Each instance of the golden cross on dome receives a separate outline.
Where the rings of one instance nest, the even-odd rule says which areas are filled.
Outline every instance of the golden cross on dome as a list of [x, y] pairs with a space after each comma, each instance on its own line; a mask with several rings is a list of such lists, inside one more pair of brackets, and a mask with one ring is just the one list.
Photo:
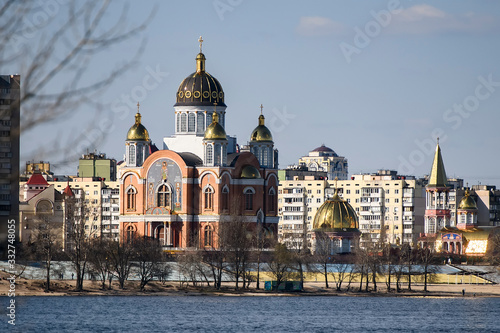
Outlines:
[[439, 146], [439, 137], [437, 137], [437, 143]]
[[263, 113], [263, 106], [261, 103], [260, 107], [261, 111], [261, 116]]
[[198, 40], [198, 41], [200, 44], [200, 53], [202, 53], [202, 47], [203, 39], [201, 35]]
[[138, 101], [137, 106], [137, 113], [141, 113], [139, 111], [140, 104]]
[[338, 194], [338, 177], [335, 177], [334, 181], [335, 179], [335, 194]]

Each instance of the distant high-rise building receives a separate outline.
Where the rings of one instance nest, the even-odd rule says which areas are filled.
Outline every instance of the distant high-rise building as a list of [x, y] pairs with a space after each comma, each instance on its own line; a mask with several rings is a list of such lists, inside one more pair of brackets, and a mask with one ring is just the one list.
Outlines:
[[2, 216], [2, 221], [0, 224], [0, 258], [6, 256], [6, 247], [8, 236], [8, 221], [14, 220], [16, 225], [17, 232], [19, 225], [19, 188], [18, 184], [19, 174], [19, 166], [20, 144], [19, 138], [20, 132], [20, 75], [0, 75], [0, 216]]
[[79, 161], [78, 173], [80, 178], [101, 178], [107, 181], [116, 181], [117, 163], [115, 159], [110, 159], [106, 158], [106, 154], [98, 153], [100, 154], [89, 153], [82, 156]]

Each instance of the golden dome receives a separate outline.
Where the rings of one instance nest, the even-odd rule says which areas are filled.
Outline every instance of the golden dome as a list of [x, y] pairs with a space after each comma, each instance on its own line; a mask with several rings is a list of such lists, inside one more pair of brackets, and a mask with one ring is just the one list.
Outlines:
[[147, 130], [141, 123], [141, 116], [139, 112], [137, 112], [135, 116], [135, 123], [129, 130], [127, 136], [127, 140], [142, 141], [149, 141], [150, 139], [149, 134]]
[[264, 124], [265, 123], [265, 119], [262, 113], [259, 117], [259, 124], [253, 131], [250, 137], [250, 141], [253, 142], [266, 142], [273, 141], [272, 135], [270, 131]]
[[352, 231], [359, 228], [358, 218], [352, 206], [336, 194], [335, 194], [333, 198], [324, 202], [318, 210], [315, 216], [313, 224], [313, 229], [323, 229], [326, 231], [340, 231], [344, 229], [347, 231]]
[[207, 128], [205, 132], [204, 139], [205, 140], [226, 140], [226, 134], [224, 129], [218, 122], [218, 115], [215, 111], [213, 114], [213, 118], [212, 122]]
[[259, 170], [255, 167], [251, 165], [245, 165], [247, 166], [243, 167], [240, 178], [251, 179], [257, 179], [261, 178], [261, 176]]
[[470, 193], [469, 189], [466, 189], [464, 197], [461, 200], [459, 204], [459, 209], [470, 210], [478, 209], [475, 201], [470, 195]]

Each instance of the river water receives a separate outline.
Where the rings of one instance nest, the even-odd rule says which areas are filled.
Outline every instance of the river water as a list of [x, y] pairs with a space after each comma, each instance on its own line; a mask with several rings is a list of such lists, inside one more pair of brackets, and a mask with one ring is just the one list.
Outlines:
[[275, 332], [500, 332], [500, 298], [430, 298], [376, 297], [347, 297], [325, 296], [284, 297], [186, 296], [144, 296], [20, 297], [16, 299], [16, 327], [8, 326], [6, 313], [7, 297], [0, 297], [2, 319], [0, 323], [0, 332], [12, 331], [17, 332], [264, 332], [268, 333]]

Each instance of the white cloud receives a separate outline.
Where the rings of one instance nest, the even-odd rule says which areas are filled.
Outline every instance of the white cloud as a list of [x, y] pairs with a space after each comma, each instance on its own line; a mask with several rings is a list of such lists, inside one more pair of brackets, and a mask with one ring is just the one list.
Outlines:
[[481, 15], [471, 12], [463, 14], [453, 14], [447, 13], [435, 7], [425, 4], [420, 4], [402, 10], [398, 13], [393, 15], [393, 20], [387, 28], [387, 33], [398, 34], [425, 34], [449, 32], [478, 32], [487, 31], [498, 26], [495, 21], [491, 16]]
[[345, 30], [342, 24], [334, 21], [326, 17], [314, 16], [306, 16], [300, 18], [299, 24], [296, 29], [298, 34], [304, 36], [324, 36], [341, 33]]

